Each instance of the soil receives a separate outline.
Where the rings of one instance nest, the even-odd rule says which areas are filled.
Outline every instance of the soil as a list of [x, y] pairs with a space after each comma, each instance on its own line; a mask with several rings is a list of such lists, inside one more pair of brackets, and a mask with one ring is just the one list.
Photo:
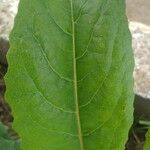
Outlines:
[[3, 78], [7, 70], [7, 67], [0, 64], [0, 121], [1, 121], [6, 125], [10, 127], [13, 120], [13, 118], [11, 114], [11, 110], [9, 106], [4, 99], [5, 87], [4, 79]]

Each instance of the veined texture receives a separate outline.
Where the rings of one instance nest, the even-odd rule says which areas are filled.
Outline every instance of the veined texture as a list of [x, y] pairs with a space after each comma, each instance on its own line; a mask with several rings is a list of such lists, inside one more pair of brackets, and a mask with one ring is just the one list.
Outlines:
[[124, 0], [31, 0], [21, 0], [19, 7], [19, 11], [15, 21], [15, 26], [10, 38], [11, 46], [8, 56], [9, 67], [6, 79], [7, 90], [6, 97], [12, 108], [15, 119], [14, 123], [14, 127], [18, 132], [22, 139], [22, 146], [23, 150], [123, 150], [128, 136], [128, 131], [132, 123], [133, 103], [133, 92], [132, 88], [133, 84], [132, 74], [133, 70], [133, 59], [131, 45], [131, 39], [125, 14], [125, 7]]

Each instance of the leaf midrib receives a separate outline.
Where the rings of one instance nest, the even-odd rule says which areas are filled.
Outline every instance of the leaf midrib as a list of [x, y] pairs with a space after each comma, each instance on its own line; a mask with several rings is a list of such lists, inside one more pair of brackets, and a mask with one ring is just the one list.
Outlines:
[[73, 2], [74, 1], [70, 0], [71, 4], [71, 12], [72, 28], [72, 41], [73, 47], [72, 45], [73, 53], [73, 79], [74, 87], [75, 101], [76, 115], [77, 121], [77, 125], [79, 137], [80, 149], [80, 150], [84, 150], [83, 139], [81, 127], [80, 116], [79, 107], [78, 94], [77, 79], [77, 71], [76, 58], [76, 54], [75, 39], [75, 28], [74, 15], [73, 6]]

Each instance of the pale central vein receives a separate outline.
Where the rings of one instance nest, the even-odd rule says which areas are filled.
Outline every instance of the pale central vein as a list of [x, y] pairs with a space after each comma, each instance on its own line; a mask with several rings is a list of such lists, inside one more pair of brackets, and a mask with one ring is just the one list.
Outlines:
[[78, 94], [77, 79], [77, 72], [76, 57], [76, 53], [75, 38], [75, 26], [74, 15], [73, 8], [73, 4], [72, 0], [70, 0], [71, 2], [71, 11], [72, 27], [72, 40], [73, 48], [72, 46], [73, 50], [73, 67], [74, 83], [74, 90], [75, 98], [76, 114], [77, 120], [78, 132], [79, 136], [80, 148], [82, 150], [84, 150], [83, 139], [82, 131], [81, 127], [80, 116], [79, 107]]

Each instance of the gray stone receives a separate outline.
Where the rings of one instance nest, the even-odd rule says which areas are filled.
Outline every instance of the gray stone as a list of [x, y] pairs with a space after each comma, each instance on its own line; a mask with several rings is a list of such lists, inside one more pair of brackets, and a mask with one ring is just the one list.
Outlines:
[[7, 36], [7, 39], [13, 27], [14, 22], [14, 18], [17, 12], [17, 8], [19, 0], [0, 0], [0, 38], [1, 36], [6, 38]]
[[150, 97], [150, 27], [140, 23], [134, 22], [130, 22], [130, 31], [131, 29], [132, 36], [133, 42], [132, 40], [134, 53], [135, 61], [135, 67], [134, 71], [135, 87], [134, 85], [135, 93], [136, 93], [144, 97]]

